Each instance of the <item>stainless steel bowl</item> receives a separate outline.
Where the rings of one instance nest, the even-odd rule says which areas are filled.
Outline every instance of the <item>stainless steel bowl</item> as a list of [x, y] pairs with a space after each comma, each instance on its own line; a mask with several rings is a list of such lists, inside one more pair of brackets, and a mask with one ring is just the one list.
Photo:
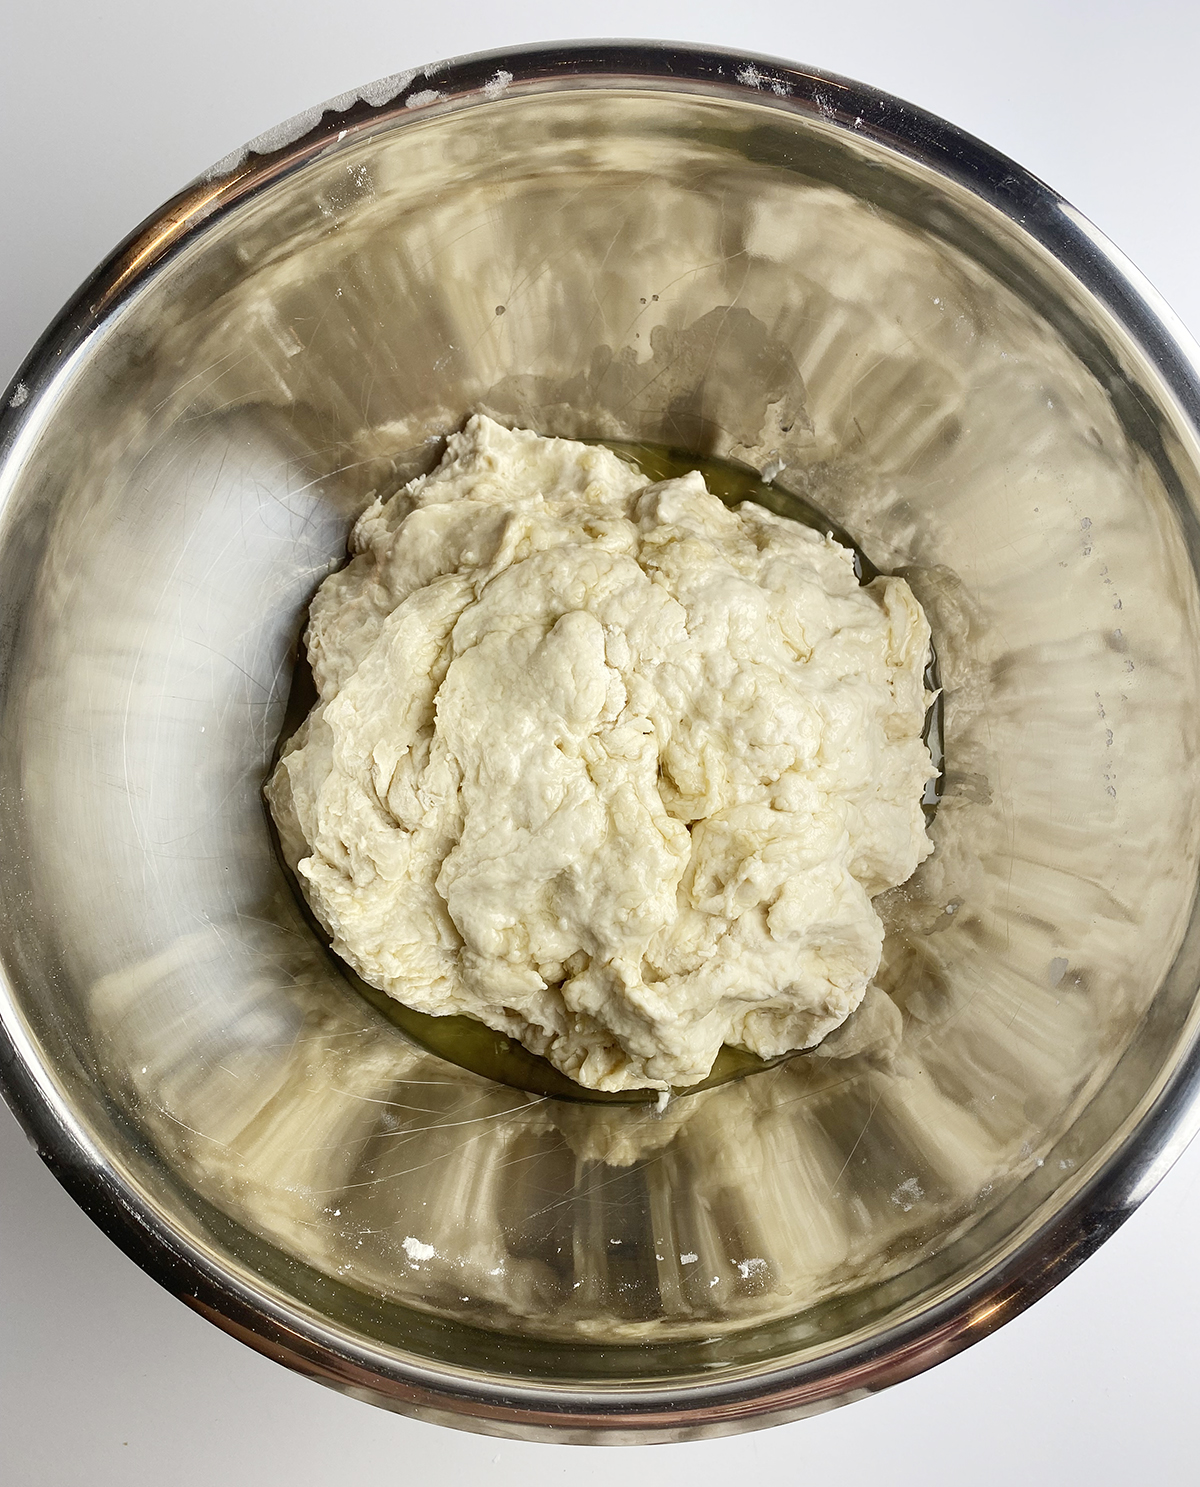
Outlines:
[[[938, 120], [856, 84], [763, 59], [670, 47], [587, 45], [478, 57], [383, 81], [282, 126], [217, 166], [128, 239], [48, 332], [9, 391], [0, 434], [2, 1074], [8, 1097], [50, 1166], [89, 1213], [161, 1283], [250, 1345], [346, 1392], [429, 1419], [502, 1434], [595, 1441], [679, 1439], [792, 1419], [904, 1378], [985, 1334], [1063, 1277], [1122, 1221], [1177, 1155], [1197, 1125], [1197, 734], [1200, 717], [1200, 390], [1195, 349], [1146, 285], [1077, 213], [1017, 167]], [[890, 932], [877, 987], [846, 1028], [814, 1055], [653, 1111], [535, 1099], [425, 1054], [353, 992], [309, 930], [274, 858], [259, 792], [280, 729], [304, 607], [369, 495], [431, 465], [443, 435], [479, 408], [544, 432], [660, 442], [753, 465], [848, 528], [879, 567], [905, 570], [933, 619], [945, 689], [946, 770], [933, 859], [879, 906]]]

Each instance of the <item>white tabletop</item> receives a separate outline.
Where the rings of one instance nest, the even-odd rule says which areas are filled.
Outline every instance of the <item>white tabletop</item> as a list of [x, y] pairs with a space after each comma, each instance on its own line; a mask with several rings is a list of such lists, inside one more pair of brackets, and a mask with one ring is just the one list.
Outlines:
[[[455, 0], [414, 8], [394, 0], [107, 0], [44, 0], [5, 13], [0, 69], [0, 385], [80, 281], [133, 225], [213, 160], [273, 123], [360, 82], [439, 57], [560, 37], [618, 36], [684, 39], [775, 54], [861, 79], [912, 100], [977, 134], [1050, 182], [1117, 241], [1195, 332], [1199, 332], [1200, 114], [1195, 105], [1200, 9], [1190, 0], [851, 0], [817, 6], [798, 0], [575, 0], [569, 7], [544, 0]], [[1193, 1258], [1200, 1225], [1200, 1143], [1195, 1144], [1126, 1227], [1057, 1290], [976, 1348], [880, 1396], [795, 1425], [721, 1441], [610, 1452], [515, 1444], [419, 1424], [335, 1395], [264, 1360], [195, 1316], [145, 1277], [77, 1210], [27, 1146], [13, 1118], [0, 1110], [0, 1482], [6, 1487], [105, 1487], [114, 1484], [322, 1487], [356, 1480], [457, 1483], [477, 1474], [495, 1484], [598, 1483], [616, 1471], [628, 1484], [715, 1483], [736, 1472], [858, 1484], [1104, 1484], [1194, 1482], [1195, 1389], [1200, 1376], [1200, 1280]]]

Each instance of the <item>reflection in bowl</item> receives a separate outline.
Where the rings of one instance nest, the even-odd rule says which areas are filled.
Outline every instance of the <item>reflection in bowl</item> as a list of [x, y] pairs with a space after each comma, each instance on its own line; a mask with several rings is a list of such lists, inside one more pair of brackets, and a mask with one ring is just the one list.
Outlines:
[[[1076, 1264], [1143, 1195], [1192, 1128], [1200, 631], [1195, 549], [1197, 377], [1162, 311], [1068, 208], [1010, 164], [937, 122], [857, 86], [739, 57], [613, 46], [479, 59], [374, 86], [224, 162], [118, 252], [35, 353], [5, 414], [3, 703], [5, 1078], [14, 1103], [70, 1189], [152, 1273], [252, 1345], [364, 1398], [471, 1428], [572, 1438], [678, 1438], [788, 1418], [909, 1374], [994, 1326]], [[280, 732], [302, 616], [368, 498], [433, 465], [443, 436], [475, 409], [545, 433], [665, 445], [753, 467], [845, 528], [884, 570], [904, 572], [932, 621], [944, 690], [945, 771], [931, 859], [878, 905], [888, 932], [878, 981], [858, 1014], [811, 1056], [654, 1108], [573, 1103], [507, 1088], [423, 1051], [360, 997], [312, 934], [274, 856], [259, 793]]]

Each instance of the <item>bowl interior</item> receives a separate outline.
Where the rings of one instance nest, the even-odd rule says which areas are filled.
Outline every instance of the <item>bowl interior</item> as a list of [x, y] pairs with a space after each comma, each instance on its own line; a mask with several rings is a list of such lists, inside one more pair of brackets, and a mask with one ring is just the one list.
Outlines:
[[[226, 207], [135, 283], [39, 391], [9, 457], [3, 534], [2, 933], [14, 1010], [29, 1057], [88, 1143], [184, 1245], [276, 1306], [389, 1359], [597, 1387], [706, 1379], [827, 1358], [960, 1292], [1047, 1222], [1127, 1138], [1191, 1037], [1200, 635], [1193, 543], [1198, 467], [1193, 437], [1146, 358], [1099, 302], [1008, 216], [929, 166], [809, 110], [664, 85], [530, 91], [386, 118], [306, 158]], [[849, 530], [881, 569], [904, 572], [931, 616], [944, 682], [946, 769], [932, 859], [879, 905], [889, 931], [883, 967], [863, 1010], [815, 1055], [651, 1111], [536, 1098], [460, 1070], [417, 1048], [357, 995], [312, 935], [274, 858], [259, 792], [281, 728], [295, 646], [313, 588], [343, 560], [348, 526], [370, 497], [434, 463], [443, 437], [475, 409], [547, 433], [678, 446], [759, 468]]]

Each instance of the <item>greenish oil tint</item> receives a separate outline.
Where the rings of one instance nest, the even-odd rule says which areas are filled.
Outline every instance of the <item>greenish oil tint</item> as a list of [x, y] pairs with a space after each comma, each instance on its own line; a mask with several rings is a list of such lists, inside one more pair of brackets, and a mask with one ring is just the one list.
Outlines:
[[[365, 982], [339, 961], [339, 970], [386, 1019], [406, 1033], [416, 1044], [456, 1065], [508, 1086], [538, 1095], [575, 1102], [632, 1105], [652, 1104], [660, 1098], [658, 1090], [641, 1090], [609, 1092], [585, 1088], [510, 1037], [467, 1015], [432, 1016], [407, 1007]], [[709, 1089], [777, 1064], [797, 1055], [793, 1052], [768, 1062], [743, 1049], [726, 1045], [720, 1049], [707, 1078], [687, 1088], [671, 1091], [676, 1096]]]
[[751, 467], [717, 458], [692, 454], [680, 449], [635, 442], [607, 440], [588, 440], [583, 442], [600, 445], [609, 449], [653, 482], [675, 479], [693, 471], [700, 472], [709, 491], [732, 509], [748, 499], [780, 516], [800, 523], [831, 537], [854, 554], [856, 574], [861, 584], [867, 584], [880, 575], [880, 571], [845, 530], [805, 499], [766, 481]]
[[[495, 1082], [540, 1096], [570, 1101], [631, 1106], [656, 1103], [661, 1096], [654, 1090], [609, 1092], [586, 1089], [508, 1036], [467, 1015], [434, 1016], [409, 1008], [363, 980], [331, 949], [328, 935], [312, 914], [297, 881], [285, 864], [284, 869], [305, 917], [339, 973], [378, 1012], [424, 1050]], [[805, 500], [763, 480], [755, 470], [734, 463], [655, 445], [607, 440], [585, 441], [604, 445], [655, 483], [699, 470], [709, 490], [731, 508], [749, 499], [780, 515], [827, 534], [853, 552], [859, 583], [868, 584], [881, 573], [844, 530]], [[805, 1052], [801, 1049], [767, 1061], [742, 1048], [726, 1045], [719, 1051], [707, 1078], [691, 1086], [671, 1091], [676, 1096], [702, 1091], [774, 1067]], [[305, 651], [300, 644], [273, 769], [284, 743], [298, 728], [318, 699]], [[927, 788], [923, 804], [928, 821], [936, 809], [942, 765], [941, 701], [935, 656], [931, 656], [925, 683], [937, 698], [928, 711], [924, 735], [938, 773]], [[283, 861], [270, 811], [266, 812], [277, 854]]]

